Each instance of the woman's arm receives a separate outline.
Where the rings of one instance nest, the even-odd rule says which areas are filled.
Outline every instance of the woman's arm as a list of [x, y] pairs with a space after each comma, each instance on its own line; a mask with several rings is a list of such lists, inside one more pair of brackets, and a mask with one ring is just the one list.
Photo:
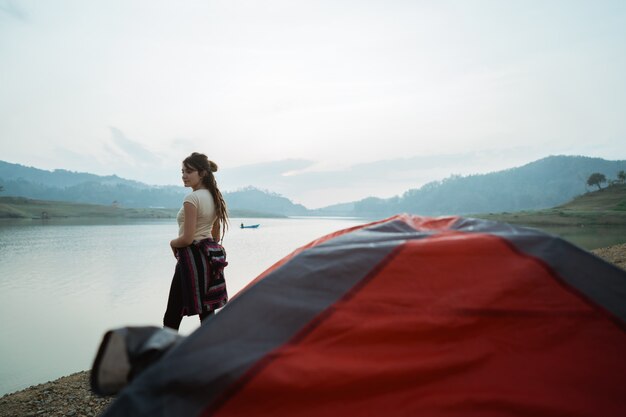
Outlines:
[[184, 219], [183, 234], [177, 238], [172, 240], [170, 244], [172, 248], [178, 248], [185, 247], [191, 245], [194, 239], [195, 232], [197, 221], [197, 208], [192, 204], [188, 202], [183, 203], [184, 213]]

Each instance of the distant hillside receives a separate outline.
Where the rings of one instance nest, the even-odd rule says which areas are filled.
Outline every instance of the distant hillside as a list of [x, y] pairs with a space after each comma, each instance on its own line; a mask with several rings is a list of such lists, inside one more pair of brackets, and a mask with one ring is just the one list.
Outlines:
[[599, 225], [611, 225], [623, 228], [626, 224], [626, 184], [615, 184], [603, 189], [586, 193], [564, 204], [548, 209], [512, 212], [473, 214], [472, 216], [486, 219], [535, 227], [562, 226], [575, 226], [579, 227]]
[[342, 203], [329, 206], [319, 209], [314, 209], [309, 211], [310, 215], [327, 216], [345, 216], [355, 212], [355, 202], [350, 202], [348, 203]]
[[[24, 197], [29, 199], [115, 206], [123, 208], [154, 208], [179, 209], [184, 195], [191, 191], [181, 186], [153, 186], [115, 176], [100, 176], [63, 170], [48, 171], [0, 161], [0, 184], [4, 189], [2, 195]], [[230, 211], [247, 216], [253, 214], [266, 216], [305, 215], [308, 210], [303, 206], [295, 204], [286, 198], [274, 193], [258, 190], [252, 186], [242, 190], [223, 193]]]
[[173, 208], [180, 207], [181, 200], [185, 192], [184, 187], [166, 186], [151, 186], [135, 181], [123, 179], [116, 176], [105, 176], [61, 170], [48, 171], [0, 161], [0, 183], [4, 188], [3, 195], [24, 197], [32, 199], [51, 200], [91, 204], [110, 205], [115, 204], [122, 207], [131, 208], [145, 208], [154, 207]]
[[62, 188], [70, 187], [85, 183], [91, 183], [95, 182], [110, 185], [116, 185], [120, 184], [138, 187], [145, 187], [146, 185], [136, 181], [123, 179], [115, 175], [107, 176], [100, 176], [93, 174], [68, 171], [69, 170], [58, 169], [51, 171], [0, 161], [0, 178], [3, 182], [8, 183], [14, 181], [22, 181], [34, 184], [38, 184], [45, 187]]
[[[388, 199], [383, 199], [372, 197], [355, 202], [351, 210], [340, 211], [337, 206], [330, 207], [328, 213], [335, 215], [370, 217], [386, 216], [401, 212], [406, 212], [424, 215], [437, 215], [500, 212], [514, 212], [522, 210], [535, 210], [553, 207], [564, 203], [588, 191], [586, 181], [590, 174], [597, 172], [603, 173], [609, 179], [615, 179], [619, 170], [626, 170], [626, 161], [608, 161], [603, 159], [578, 156], [551, 156], [517, 168], [486, 174], [466, 176], [454, 176], [427, 184], [420, 188], [409, 190], [401, 196]], [[320, 209], [318, 213], [323, 214], [327, 209]]]
[[596, 191], [586, 193], [562, 205], [555, 207], [556, 210], [575, 211], [614, 211], [626, 213], [626, 184], [616, 184]]
[[[427, 184], [417, 189], [410, 189], [400, 196], [387, 199], [372, 197], [349, 203], [335, 205], [311, 211], [281, 195], [251, 187], [223, 194], [230, 210], [245, 210], [291, 216], [296, 215], [346, 216], [370, 218], [380, 218], [403, 212], [425, 215], [466, 214], [546, 209], [563, 204], [589, 191], [586, 185], [587, 178], [594, 172], [602, 173], [609, 179], [615, 179], [619, 171], [626, 170], [626, 161], [608, 161], [603, 159], [578, 156], [551, 156], [522, 166], [488, 174], [464, 176], [453, 176]], [[114, 205], [125, 208], [179, 208], [183, 197], [189, 190], [179, 186], [153, 186], [112, 176], [104, 176], [60, 170], [48, 171], [0, 161], [0, 184], [4, 189], [2, 195], [26, 197], [32, 199], [65, 201], [79, 203]]]
[[308, 210], [303, 205], [295, 204], [285, 197], [266, 191], [262, 191], [252, 187], [248, 187], [238, 191], [225, 193], [224, 197], [227, 201], [229, 209], [234, 210], [243, 210], [253, 208], [258, 211], [270, 213], [279, 213], [290, 216], [299, 215], [304, 215], [308, 214]]

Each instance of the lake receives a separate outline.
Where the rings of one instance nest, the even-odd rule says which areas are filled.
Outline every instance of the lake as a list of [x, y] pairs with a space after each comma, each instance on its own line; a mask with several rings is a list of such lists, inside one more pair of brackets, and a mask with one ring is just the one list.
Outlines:
[[[90, 368], [101, 339], [106, 330], [129, 325], [161, 325], [175, 262], [168, 243], [179, 232], [174, 219], [137, 221], [84, 220], [62, 221], [0, 221], [0, 312], [2, 319], [0, 326], [0, 395]], [[229, 264], [225, 270], [231, 297], [262, 272], [295, 249], [325, 234], [364, 222], [359, 220], [323, 218], [307, 219], [233, 219], [224, 240]], [[180, 331], [187, 335], [199, 326], [198, 316], [184, 318]], [[240, 222], [248, 224], [260, 223], [259, 229], [239, 229]]]
[[[4, 221], [0, 222], [0, 349], [0, 395], [90, 368], [103, 334], [109, 329], [131, 325], [161, 325], [175, 262], [168, 243], [177, 233], [177, 223], [173, 220], [143, 220]], [[366, 222], [356, 219], [311, 218], [270, 219], [234, 219], [224, 241], [229, 263], [225, 271], [230, 295], [234, 295], [251, 280], [290, 252], [322, 235]], [[589, 249], [626, 241], [626, 231], [613, 228], [551, 230]], [[188, 335], [200, 325], [197, 317], [185, 317], [180, 330]], [[261, 223], [259, 229], [239, 229], [240, 222], [247, 224]]]

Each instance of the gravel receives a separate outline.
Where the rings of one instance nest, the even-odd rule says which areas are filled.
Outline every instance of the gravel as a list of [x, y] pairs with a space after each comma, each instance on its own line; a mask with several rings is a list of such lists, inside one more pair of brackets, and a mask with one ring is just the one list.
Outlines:
[[0, 398], [0, 417], [59, 417], [63, 416], [82, 417], [95, 417], [100, 415], [111, 402], [113, 398], [102, 398], [95, 395], [91, 392], [89, 382], [89, 371], [83, 371], [49, 382], [30, 387], [21, 391], [5, 395]]
[[622, 269], [626, 270], [626, 243], [603, 248], [597, 249], [591, 251], [591, 252], [621, 268]]

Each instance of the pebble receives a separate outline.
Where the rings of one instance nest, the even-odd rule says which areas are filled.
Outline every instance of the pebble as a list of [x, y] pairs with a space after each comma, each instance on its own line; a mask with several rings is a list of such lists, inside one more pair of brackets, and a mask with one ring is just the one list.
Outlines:
[[24, 390], [5, 395], [0, 398], [0, 417], [36, 417], [47, 416], [86, 417], [99, 416], [113, 400], [112, 398], [102, 398], [95, 395], [91, 392], [89, 382], [89, 371], [84, 371], [50, 382], [30, 387]]

